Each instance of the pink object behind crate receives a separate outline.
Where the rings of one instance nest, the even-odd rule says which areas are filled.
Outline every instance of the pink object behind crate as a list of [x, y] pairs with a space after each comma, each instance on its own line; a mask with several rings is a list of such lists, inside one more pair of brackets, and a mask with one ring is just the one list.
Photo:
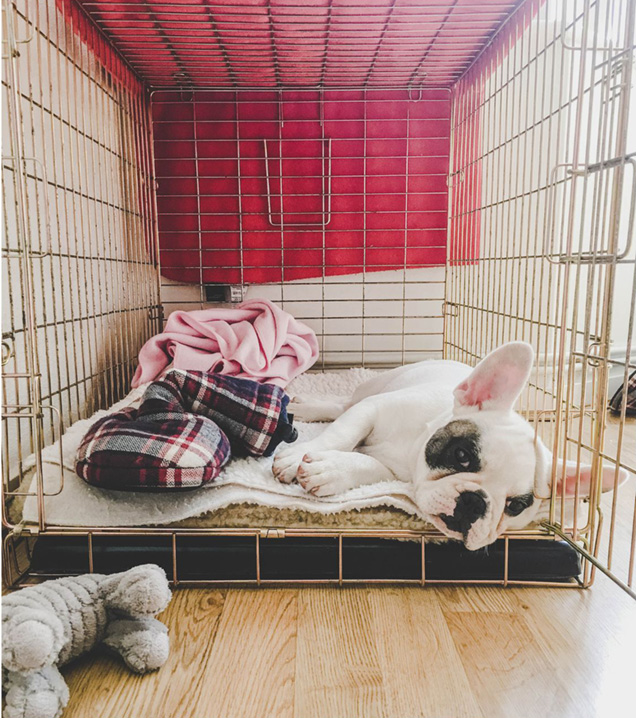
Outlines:
[[155, 379], [171, 361], [176, 369], [214, 372], [278, 385], [284, 387], [295, 377], [312, 366], [318, 355], [318, 343], [314, 332], [307, 326], [266, 299], [253, 299], [233, 309], [209, 309], [193, 311], [176, 311], [169, 316], [164, 331], [146, 342], [139, 353], [139, 364], [132, 381], [133, 388]]

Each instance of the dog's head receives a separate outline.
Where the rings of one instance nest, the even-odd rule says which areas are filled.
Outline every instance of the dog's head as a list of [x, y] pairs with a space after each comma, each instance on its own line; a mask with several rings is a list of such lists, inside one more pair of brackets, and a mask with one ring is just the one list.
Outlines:
[[[419, 457], [416, 480], [416, 500], [420, 509], [443, 534], [462, 541], [468, 549], [474, 550], [490, 544], [506, 530], [524, 528], [533, 521], [545, 517], [548, 500], [536, 497], [549, 497], [552, 455], [535, 435], [534, 429], [512, 409], [528, 379], [533, 361], [533, 351], [530, 344], [515, 342], [505, 345], [488, 355], [454, 391], [455, 403], [451, 419], [431, 428], [432, 432]], [[556, 475], [561, 483], [557, 488], [557, 495], [574, 496], [578, 477], [578, 495], [583, 499], [589, 492], [592, 473], [590, 466], [558, 463]], [[603, 491], [614, 488], [615, 470], [608, 466], [602, 477]], [[621, 468], [618, 479], [620, 484], [628, 476]]]

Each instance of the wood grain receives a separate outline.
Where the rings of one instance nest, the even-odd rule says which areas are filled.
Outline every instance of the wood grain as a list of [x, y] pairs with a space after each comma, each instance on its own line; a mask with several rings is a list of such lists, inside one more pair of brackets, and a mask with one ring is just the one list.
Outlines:
[[376, 644], [376, 636], [372, 626], [372, 617], [366, 588], [348, 588], [302, 589], [299, 595], [298, 640], [296, 675], [295, 718], [381, 718], [388, 715], [384, 698], [384, 684]]
[[513, 599], [509, 591], [503, 589], [499, 586], [438, 586], [435, 590], [439, 602], [444, 610], [456, 612], [512, 612], [518, 609], [517, 601]]
[[538, 643], [523, 616], [509, 613], [483, 613], [450, 612], [444, 614], [467, 673], [472, 690], [484, 713], [491, 718], [531, 718], [539, 715], [563, 718], [570, 714], [569, 708], [577, 697], [570, 694], [569, 686], [560, 684], [555, 673], [555, 665], [550, 655], [546, 654]]
[[[198, 668], [200, 679], [196, 686], [184, 688], [189, 695], [188, 700], [182, 703], [178, 712], [170, 714], [175, 718], [203, 717], [218, 718], [264, 718], [268, 716], [279, 718], [292, 718], [294, 707], [294, 678], [296, 650], [297, 604], [298, 591], [283, 589], [228, 590], [216, 638], [206, 654], [202, 656]], [[174, 678], [182, 683], [185, 676], [182, 672]]]
[[[118, 656], [91, 656], [78, 660], [63, 671], [71, 693], [71, 700], [64, 714], [65, 718], [105, 718], [120, 716], [132, 716], [160, 718], [172, 718], [188, 710], [190, 691], [200, 691], [201, 670], [206, 658], [213, 645], [225, 599], [225, 592], [205, 589], [181, 589], [175, 591], [170, 606], [159, 618], [169, 627], [171, 647], [169, 659], [160, 671], [143, 676], [132, 674]], [[187, 680], [188, 691], [184, 690], [184, 680]]]
[[532, 631], [536, 641], [550, 657], [555, 667], [555, 675], [559, 685], [568, 687], [568, 691], [576, 697], [575, 706], [563, 715], [567, 718], [589, 718], [630, 715], [636, 712], [636, 703], [634, 689], [634, 652], [636, 648], [636, 605], [632, 599], [619, 590], [604, 576], [599, 576], [594, 587], [587, 591], [545, 591], [538, 589], [514, 589], [511, 594]]
[[432, 588], [370, 587], [232, 590], [179, 589], [161, 618], [170, 627], [171, 653], [168, 663], [158, 672], [140, 677], [129, 672], [117, 656], [90, 654], [64, 669], [72, 697], [64, 718], [383, 718], [535, 718], [597, 718], [632, 715], [634, 707], [633, 655], [636, 644], [636, 609], [632, 601], [601, 575], [592, 590], [473, 587], [438, 587]]
[[429, 716], [440, 718], [479, 718], [482, 713], [473, 695], [463, 666], [440, 607], [439, 593], [418, 588], [374, 588], [369, 590], [369, 602], [371, 606], [372, 623], [369, 628], [375, 638], [388, 715], [404, 718], [423, 718]]

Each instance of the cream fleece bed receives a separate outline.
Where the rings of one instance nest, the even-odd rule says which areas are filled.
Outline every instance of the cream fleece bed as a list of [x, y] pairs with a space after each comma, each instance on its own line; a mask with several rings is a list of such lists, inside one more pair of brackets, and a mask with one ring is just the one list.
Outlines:
[[[72, 425], [62, 437], [63, 461], [60, 467], [60, 450], [57, 442], [43, 450], [43, 478], [45, 493], [54, 493], [59, 489], [61, 473], [64, 477], [64, 487], [60, 494], [44, 498], [46, 525], [67, 526], [125, 527], [142, 526], [171, 526], [207, 528], [270, 527], [305, 528], [390, 528], [422, 530], [433, 528], [418, 516], [409, 485], [397, 480], [358, 487], [338, 496], [317, 498], [305, 492], [301, 486], [280, 484], [271, 473], [271, 458], [232, 460], [213, 484], [190, 491], [160, 493], [109, 491], [88, 485], [75, 474], [74, 461], [78, 445], [90, 425], [98, 418], [139, 401], [145, 385], [134, 390], [122, 401]], [[288, 393], [323, 397], [349, 397], [358, 384], [377, 374], [374, 370], [356, 368], [343, 371], [305, 374], [289, 384]], [[20, 506], [16, 500], [10, 511], [14, 519], [28, 523], [37, 522], [37, 504], [34, 496], [28, 496]], [[320, 433], [325, 425], [298, 423], [299, 440], [304, 441]], [[33, 476], [29, 490], [35, 494], [36, 484]]]

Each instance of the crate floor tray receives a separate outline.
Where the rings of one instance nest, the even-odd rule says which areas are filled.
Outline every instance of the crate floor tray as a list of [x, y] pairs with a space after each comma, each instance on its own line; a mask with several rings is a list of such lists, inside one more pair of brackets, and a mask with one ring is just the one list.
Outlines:
[[[346, 536], [342, 538], [342, 565], [340, 569], [339, 537], [310, 537], [258, 538], [254, 536], [177, 536], [173, 555], [172, 536], [96, 536], [92, 538], [94, 572], [108, 573], [125, 570], [136, 564], [150, 562], [160, 564], [172, 577], [175, 557], [178, 581], [254, 582], [259, 581], [338, 581], [341, 573], [343, 581], [405, 581], [420, 582], [422, 578], [422, 544], [418, 541]], [[424, 578], [430, 581], [503, 581], [506, 558], [505, 540], [499, 540], [485, 549], [470, 552], [457, 542], [426, 543], [424, 554]], [[565, 542], [542, 539], [515, 539], [508, 542], [508, 580], [515, 581], [567, 583], [576, 580], [581, 570], [579, 555]], [[89, 566], [88, 540], [82, 536], [44, 536], [35, 543], [31, 572], [49, 575], [86, 572]]]

